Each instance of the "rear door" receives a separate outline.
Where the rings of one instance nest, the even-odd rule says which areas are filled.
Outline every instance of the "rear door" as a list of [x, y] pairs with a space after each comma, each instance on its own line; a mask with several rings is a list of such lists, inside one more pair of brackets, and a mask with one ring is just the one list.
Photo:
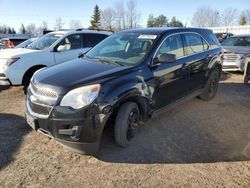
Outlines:
[[183, 40], [184, 39], [185, 48], [186, 62], [187, 67], [188, 65], [189, 73], [189, 92], [191, 92], [195, 90], [200, 89], [204, 87], [204, 83], [206, 80], [205, 74], [208, 66], [209, 61], [208, 52], [209, 45], [207, 43], [199, 34], [195, 33], [184, 33], [186, 34], [182, 34]]
[[180, 34], [175, 34], [167, 37], [161, 45], [156, 53], [155, 57], [157, 57], [161, 54], [166, 53], [175, 54], [177, 58], [175, 62], [156, 65], [152, 70], [153, 72], [155, 85], [156, 85], [154, 94], [155, 110], [161, 108], [173, 102], [182, 97], [187, 93], [188, 87], [188, 70], [185, 63], [186, 59], [184, 56], [184, 51], [183, 42]]
[[[55, 63], [60, 63], [68, 61], [74, 59], [78, 58], [81, 52], [82, 54], [83, 48], [82, 38], [81, 34], [73, 34], [68, 36], [67, 36], [60, 42], [59, 43], [55, 48], [54, 56], [55, 58]], [[65, 50], [60, 52], [56, 50], [60, 45], [65, 47]]]

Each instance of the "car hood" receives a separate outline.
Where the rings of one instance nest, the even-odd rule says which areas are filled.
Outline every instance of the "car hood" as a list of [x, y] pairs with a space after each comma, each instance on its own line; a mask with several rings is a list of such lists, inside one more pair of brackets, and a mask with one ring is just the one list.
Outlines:
[[124, 73], [125, 75], [129, 67], [127, 66], [123, 66], [95, 60], [88, 60], [79, 58], [79, 59], [72, 60], [61, 64], [50, 67], [36, 73], [32, 81], [36, 85], [44, 85], [44, 87], [48, 87], [52, 88], [58, 92], [62, 94], [72, 89], [85, 85], [95, 83], [100, 83], [109, 79], [119, 76]]
[[223, 48], [225, 52], [229, 52], [229, 53], [231, 52], [241, 54], [250, 54], [250, 48], [248, 47], [234, 46], [222, 46], [222, 48]]
[[24, 48], [14, 48], [10, 49], [4, 49], [0, 51], [0, 58], [8, 58], [17, 57], [24, 54], [34, 53], [39, 51], [40, 50], [36, 50]]

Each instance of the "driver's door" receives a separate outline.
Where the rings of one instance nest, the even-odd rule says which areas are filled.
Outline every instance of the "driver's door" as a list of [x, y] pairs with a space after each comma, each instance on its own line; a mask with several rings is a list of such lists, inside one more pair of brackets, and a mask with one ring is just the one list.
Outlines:
[[174, 54], [176, 55], [176, 61], [169, 63], [163, 63], [153, 66], [152, 70], [154, 77], [155, 88], [154, 97], [155, 104], [154, 106], [156, 110], [161, 108], [177, 100], [182, 97], [187, 93], [188, 89], [188, 69], [185, 63], [184, 50], [182, 38], [179, 34], [178, 34], [167, 37], [160, 47], [156, 53], [155, 57], [157, 57], [161, 54], [165, 53]]
[[66, 37], [60, 42], [58, 44], [55, 48], [53, 53], [54, 53], [55, 64], [56, 63], [61, 63], [74, 59], [78, 58], [78, 56], [84, 52], [81, 34], [73, 34]]

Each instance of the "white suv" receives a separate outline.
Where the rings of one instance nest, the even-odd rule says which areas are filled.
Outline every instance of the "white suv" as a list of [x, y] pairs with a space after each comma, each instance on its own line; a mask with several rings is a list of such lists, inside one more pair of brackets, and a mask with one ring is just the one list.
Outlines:
[[76, 58], [80, 55], [84, 53], [111, 34], [111, 32], [99, 31], [87, 30], [83, 30], [79, 29], [74, 31], [58, 31], [49, 33], [43, 36], [32, 43], [26, 48], [8, 49], [0, 51], [0, 85], [24, 85], [24, 89], [28, 86], [31, 78], [34, 72], [44, 67], [47, 67], [56, 64], [65, 62]]

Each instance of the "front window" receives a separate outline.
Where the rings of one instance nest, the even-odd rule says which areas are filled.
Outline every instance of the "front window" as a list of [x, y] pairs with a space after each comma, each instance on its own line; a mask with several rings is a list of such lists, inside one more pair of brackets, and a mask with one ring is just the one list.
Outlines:
[[156, 40], [157, 36], [157, 35], [140, 34], [130, 33], [121, 33], [119, 34], [114, 34], [103, 41], [96, 46], [87, 53], [86, 56], [90, 58], [97, 58], [97, 59], [109, 61], [114, 62], [118, 62], [121, 64], [131, 66], [138, 64], [143, 61], [143, 60], [149, 53]]
[[250, 47], [250, 37], [233, 37], [229, 38], [223, 41], [222, 44], [224, 46], [237, 46]]
[[32, 49], [40, 50], [44, 50], [48, 48], [55, 42], [64, 35], [61, 34], [47, 34], [45, 35], [33, 42], [29, 45], [28, 46], [27, 48]]

